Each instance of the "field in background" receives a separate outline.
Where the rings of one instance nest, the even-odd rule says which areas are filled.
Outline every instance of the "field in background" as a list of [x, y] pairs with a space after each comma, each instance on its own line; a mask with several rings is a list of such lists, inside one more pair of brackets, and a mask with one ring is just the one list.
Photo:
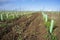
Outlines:
[[[30, 12], [23, 12], [23, 11], [0, 11], [0, 40], [47, 40], [46, 37], [45, 37], [47, 33], [47, 31], [44, 24], [44, 25], [43, 16], [42, 16], [42, 11], [41, 12], [32, 12], [31, 10]], [[48, 15], [49, 19], [54, 19], [56, 21], [56, 25], [55, 26], [56, 26], [56, 29], [54, 30], [54, 32], [58, 39], [58, 40], [60, 40], [60, 12], [43, 12]], [[1, 14], [3, 15], [1, 16]], [[9, 15], [7, 16], [7, 14]], [[10, 16], [8, 17], [8, 16]], [[13, 15], [12, 15], [13, 14]]]

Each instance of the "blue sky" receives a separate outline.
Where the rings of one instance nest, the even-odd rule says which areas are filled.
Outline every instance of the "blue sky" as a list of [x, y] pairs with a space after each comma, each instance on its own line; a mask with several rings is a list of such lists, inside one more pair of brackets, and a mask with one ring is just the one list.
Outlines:
[[60, 11], [60, 0], [0, 0], [0, 10], [16, 10], [29, 11], [41, 11], [39, 10], [48, 11]]

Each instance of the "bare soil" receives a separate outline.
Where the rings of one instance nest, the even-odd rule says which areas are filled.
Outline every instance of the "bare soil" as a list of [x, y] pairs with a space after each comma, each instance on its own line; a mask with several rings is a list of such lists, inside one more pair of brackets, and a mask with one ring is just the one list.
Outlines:
[[[21, 36], [21, 40], [47, 40], [46, 35], [47, 35], [47, 31], [44, 24], [43, 18], [41, 13], [33, 13], [32, 16], [28, 17], [26, 16], [22, 16], [21, 18], [10, 21], [2, 22], [0, 22], [8, 25], [5, 27], [0, 27], [0, 40], [18, 40], [19, 34]], [[55, 19], [57, 23], [56, 24], [57, 27], [56, 28], [54, 31], [54, 32], [56, 35], [58, 39], [59, 40], [60, 40], [60, 18], [58, 15], [59, 18]], [[51, 16], [50, 14], [49, 17]], [[54, 16], [56, 17], [55, 14]], [[60, 14], [59, 13], [59, 15], [60, 15]]]

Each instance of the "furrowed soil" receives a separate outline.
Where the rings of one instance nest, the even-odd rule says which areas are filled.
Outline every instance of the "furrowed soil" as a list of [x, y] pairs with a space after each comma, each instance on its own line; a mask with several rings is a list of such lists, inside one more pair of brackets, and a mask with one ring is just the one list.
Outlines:
[[[48, 34], [45, 26], [44, 23], [43, 19], [42, 14], [37, 12], [38, 13], [34, 13], [29, 16], [30, 15], [26, 16], [25, 15], [17, 19], [9, 21], [1, 22], [0, 23], [0, 24], [4, 23], [2, 24], [7, 24], [6, 27], [0, 27], [0, 40], [48, 40], [48, 38], [46, 38], [47, 33]], [[55, 30], [54, 31], [54, 32], [56, 35], [58, 39], [59, 40], [60, 40], [59, 38], [60, 36], [60, 21], [59, 23], [60, 19], [58, 17], [56, 25], [57, 26]]]

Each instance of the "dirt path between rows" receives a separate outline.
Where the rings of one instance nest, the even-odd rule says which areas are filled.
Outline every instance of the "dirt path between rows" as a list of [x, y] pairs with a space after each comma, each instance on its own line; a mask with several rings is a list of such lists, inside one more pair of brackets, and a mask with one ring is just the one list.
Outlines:
[[29, 28], [23, 33], [23, 37], [25, 38], [22, 39], [27, 40], [45, 40], [47, 39], [43, 36], [47, 34], [46, 29], [45, 29], [42, 17], [42, 14], [38, 13], [40, 14], [36, 13], [38, 14], [37, 19], [36, 17], [34, 21], [30, 23]]

